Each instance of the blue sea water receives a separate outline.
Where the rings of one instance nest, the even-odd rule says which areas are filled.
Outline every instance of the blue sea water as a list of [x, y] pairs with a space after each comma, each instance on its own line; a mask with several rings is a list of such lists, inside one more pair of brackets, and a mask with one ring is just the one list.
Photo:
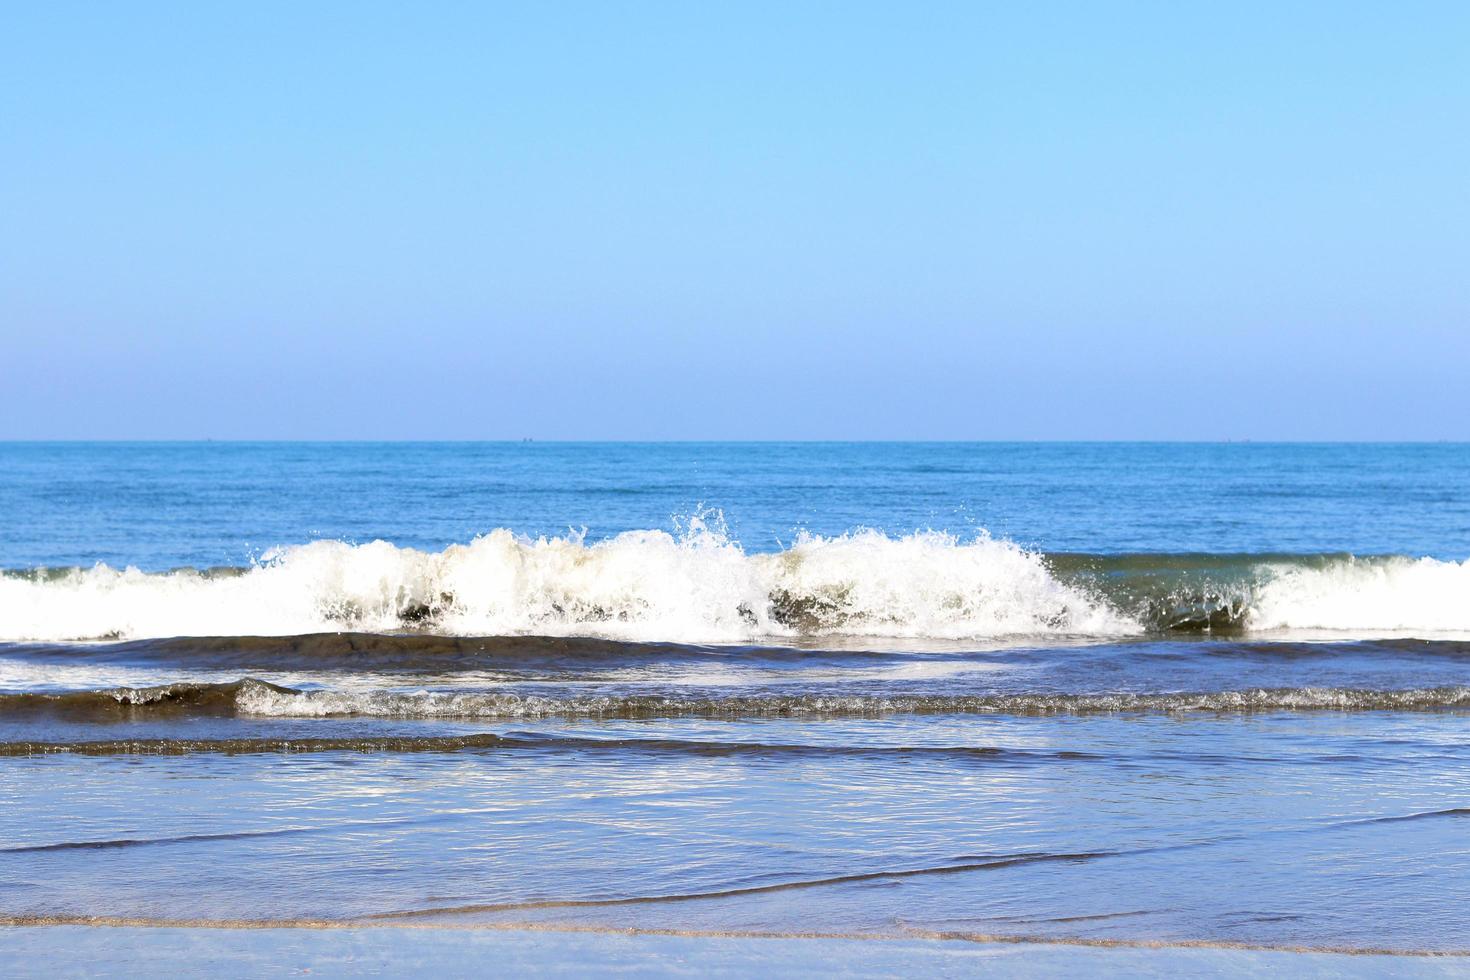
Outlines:
[[579, 928], [641, 932], [1242, 945], [1260, 949], [1470, 954], [1463, 913], [1470, 886], [1470, 445], [1042, 444], [0, 444], [0, 922]]
[[359, 542], [383, 539], [399, 545], [437, 550], [500, 527], [536, 537], [586, 528], [594, 539], [633, 529], [668, 529], [704, 508], [720, 509], [732, 534], [748, 551], [776, 551], [802, 530], [830, 536], [864, 526], [899, 534], [931, 528], [969, 537], [981, 529], [1040, 550], [1078, 552], [1339, 552], [1470, 558], [1470, 444], [743, 443], [706, 444], [448, 443], [0, 443], [0, 568], [107, 564], [151, 569], [243, 565], [269, 548], [323, 538]]

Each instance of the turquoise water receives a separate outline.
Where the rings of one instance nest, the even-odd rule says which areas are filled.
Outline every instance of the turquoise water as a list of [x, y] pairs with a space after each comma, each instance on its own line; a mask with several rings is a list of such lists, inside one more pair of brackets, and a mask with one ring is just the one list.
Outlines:
[[156, 924], [538, 925], [750, 935], [1025, 937], [1039, 941], [1228, 943], [1275, 949], [1466, 951], [1461, 908], [1470, 895], [1470, 753], [1470, 447], [1457, 445], [10, 445], [0, 456], [0, 918], [7, 922], [140, 921]]

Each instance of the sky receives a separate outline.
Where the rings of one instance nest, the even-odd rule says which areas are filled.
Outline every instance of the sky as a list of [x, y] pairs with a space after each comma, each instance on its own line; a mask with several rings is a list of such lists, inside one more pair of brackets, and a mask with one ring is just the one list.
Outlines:
[[0, 439], [1470, 439], [1470, 3], [1324, 3], [272, 3], [7, 4], [0, 13]]

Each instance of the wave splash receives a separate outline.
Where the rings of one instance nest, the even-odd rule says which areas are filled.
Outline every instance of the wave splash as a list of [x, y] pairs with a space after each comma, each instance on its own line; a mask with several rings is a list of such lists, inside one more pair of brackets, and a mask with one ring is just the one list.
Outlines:
[[274, 551], [248, 569], [225, 573], [188, 570], [157, 574], [99, 566], [55, 575], [0, 578], [0, 640], [124, 639], [173, 636], [284, 635], [350, 630], [378, 632], [419, 629], [458, 635], [594, 635], [626, 640], [726, 641], [828, 634], [956, 638], [1036, 634], [1128, 634], [1138, 625], [1086, 591], [1057, 580], [1039, 554], [984, 536], [967, 542], [933, 531], [892, 538], [876, 531], [859, 531], [837, 537], [802, 536], [790, 549], [774, 554], [749, 554], [719, 527], [696, 521], [679, 537], [662, 531], [635, 531], [590, 544], [580, 534], [532, 539], [501, 529], [435, 554], [378, 541], [360, 545], [325, 540]]
[[833, 537], [802, 535], [786, 551], [749, 553], [718, 522], [695, 518], [678, 534], [635, 530], [589, 544], [582, 534], [533, 539], [502, 529], [434, 553], [377, 541], [359, 545], [327, 540], [273, 550], [249, 568], [159, 573], [107, 567], [0, 574], [0, 641], [55, 641], [203, 636], [279, 636], [342, 631], [435, 633], [453, 636], [589, 636], [631, 641], [734, 642], [821, 636], [963, 640], [1011, 637], [1119, 637], [1163, 631], [1334, 631], [1431, 634], [1470, 634], [1470, 564], [1426, 558], [1329, 556], [1048, 556], [984, 534], [969, 540], [934, 531], [895, 536], [864, 529]]

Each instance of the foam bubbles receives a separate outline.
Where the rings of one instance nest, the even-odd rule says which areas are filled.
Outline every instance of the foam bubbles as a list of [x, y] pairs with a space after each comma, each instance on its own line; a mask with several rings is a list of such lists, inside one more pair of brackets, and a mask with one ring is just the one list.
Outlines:
[[[692, 520], [678, 534], [642, 529], [589, 544], [581, 534], [533, 539], [501, 529], [436, 553], [376, 541], [359, 545], [329, 540], [276, 549], [251, 568], [223, 574], [187, 570], [158, 574], [99, 566], [54, 575], [0, 576], [0, 641], [49, 641], [206, 636], [283, 635], [341, 631], [604, 637], [631, 641], [752, 642], [775, 638], [838, 637], [967, 641], [1000, 638], [1118, 637], [1176, 628], [1150, 606], [1158, 597], [1131, 589], [1128, 575], [1147, 583], [1154, 572], [1133, 560], [1115, 576], [1085, 578], [1056, 572], [1043, 555], [982, 534], [966, 541], [937, 531], [894, 536], [867, 529], [831, 537], [804, 535], [777, 554], [748, 553], [718, 525]], [[1470, 634], [1470, 564], [1423, 559], [1302, 556], [1296, 560], [1243, 567], [1234, 585], [1230, 629], [1364, 634]]]
[[1462, 633], [1470, 630], [1470, 562], [1449, 562], [1426, 558], [1347, 559], [1322, 567], [1268, 566], [1256, 590], [1246, 622], [1251, 629], [1264, 630], [1282, 629], [1366, 632]]
[[343, 630], [384, 631], [426, 629], [463, 635], [591, 635], [633, 640], [735, 642], [764, 637], [835, 635], [964, 639], [1016, 635], [1125, 634], [1138, 628], [1099, 600], [1052, 577], [1040, 555], [985, 536], [968, 541], [932, 532], [893, 537], [867, 529], [836, 537], [802, 536], [790, 549], [774, 554], [748, 554], [720, 528], [694, 522], [678, 537], [662, 531], [631, 531], [588, 545], [580, 535], [532, 539], [501, 529], [435, 554], [378, 541], [356, 546], [328, 540], [276, 550], [240, 575], [210, 576], [191, 571], [151, 574], [99, 566], [51, 578], [0, 578], [0, 640], [126, 639], [194, 635], [282, 635]]

